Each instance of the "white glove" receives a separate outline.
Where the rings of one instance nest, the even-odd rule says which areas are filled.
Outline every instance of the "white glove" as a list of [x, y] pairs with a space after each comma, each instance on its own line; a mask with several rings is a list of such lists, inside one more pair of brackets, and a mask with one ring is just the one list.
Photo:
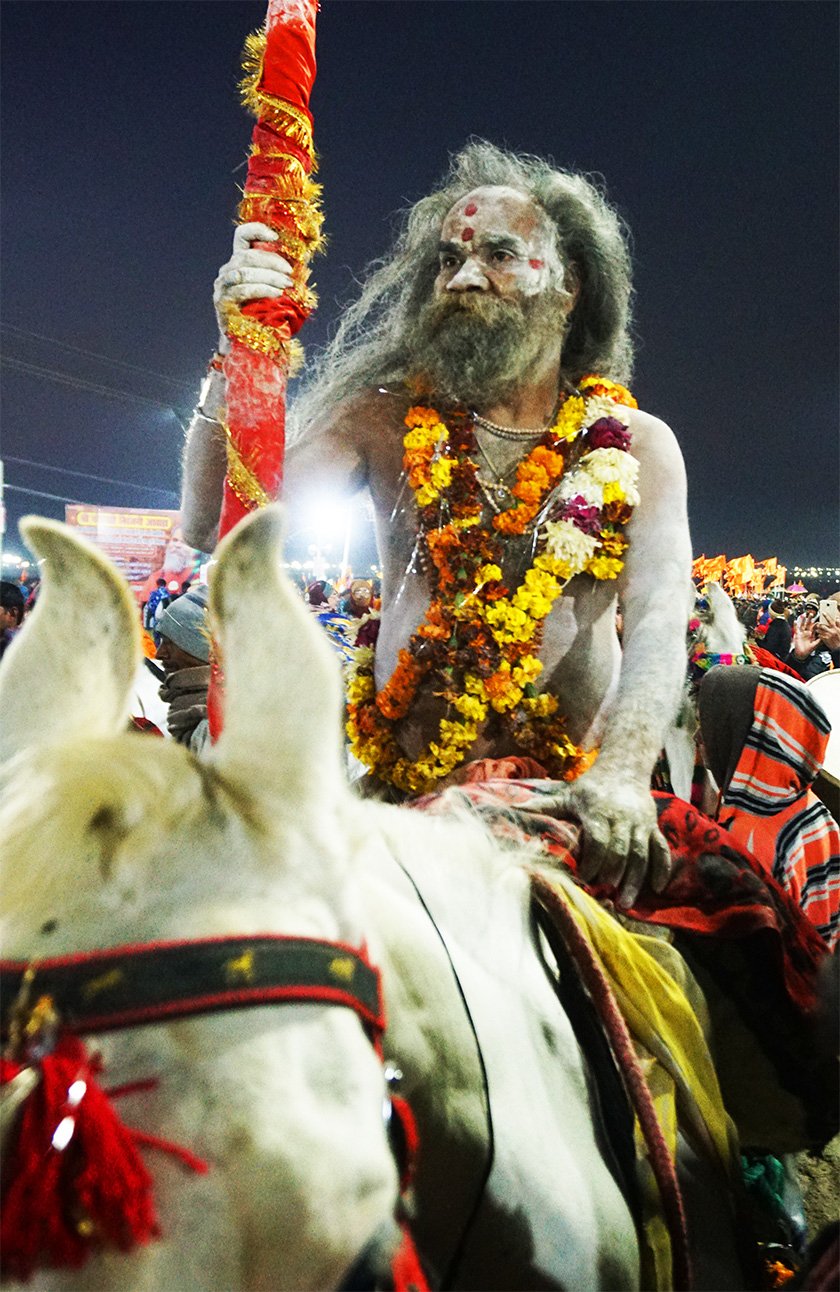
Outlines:
[[241, 225], [234, 232], [232, 257], [220, 270], [214, 283], [213, 300], [219, 327], [220, 340], [219, 353], [227, 353], [230, 347], [225, 331], [226, 323], [223, 307], [230, 303], [240, 304], [269, 297], [278, 298], [292, 285], [292, 267], [286, 259], [277, 253], [255, 249], [249, 245], [253, 242], [275, 242], [278, 237], [276, 232], [261, 223], [254, 222]]

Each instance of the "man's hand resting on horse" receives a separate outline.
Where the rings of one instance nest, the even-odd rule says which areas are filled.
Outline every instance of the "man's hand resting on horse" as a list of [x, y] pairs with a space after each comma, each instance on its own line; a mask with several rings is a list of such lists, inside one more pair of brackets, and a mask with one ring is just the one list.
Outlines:
[[599, 770], [597, 765], [572, 784], [557, 786], [552, 796], [552, 814], [580, 821], [581, 835], [577, 872], [584, 882], [611, 886], [619, 892], [618, 904], [626, 909], [632, 906], [643, 886], [648, 885], [656, 892], [661, 892], [667, 884], [671, 870], [671, 856], [666, 840], [658, 829], [656, 808], [647, 783], [637, 784], [622, 774]]

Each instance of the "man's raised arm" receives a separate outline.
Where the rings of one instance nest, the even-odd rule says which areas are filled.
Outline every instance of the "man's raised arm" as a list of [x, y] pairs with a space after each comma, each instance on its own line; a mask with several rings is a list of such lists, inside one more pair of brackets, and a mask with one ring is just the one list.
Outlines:
[[[227, 441], [224, 428], [226, 399], [225, 380], [219, 359], [230, 349], [225, 329], [225, 305], [281, 296], [291, 282], [291, 267], [283, 257], [251, 246], [252, 241], [265, 242], [276, 240], [276, 234], [266, 226], [254, 222], [236, 228], [231, 258], [220, 270], [214, 284], [213, 300], [219, 329], [218, 356], [211, 364], [188, 430], [182, 459], [181, 510], [184, 540], [201, 551], [212, 552], [217, 542], [227, 461]], [[364, 455], [357, 441], [354, 425], [365, 426], [365, 419], [354, 419], [353, 400], [345, 407], [325, 411], [302, 441], [289, 446], [284, 491], [293, 503], [300, 490], [323, 486], [329, 492], [353, 492], [365, 484]]]

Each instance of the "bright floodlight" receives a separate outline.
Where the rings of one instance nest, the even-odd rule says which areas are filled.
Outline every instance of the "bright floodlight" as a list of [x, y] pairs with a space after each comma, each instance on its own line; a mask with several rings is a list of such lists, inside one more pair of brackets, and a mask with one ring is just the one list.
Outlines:
[[305, 512], [301, 517], [301, 528], [307, 537], [316, 539], [320, 546], [343, 542], [351, 515], [351, 508], [349, 500], [343, 498], [327, 497], [316, 497], [310, 500]]

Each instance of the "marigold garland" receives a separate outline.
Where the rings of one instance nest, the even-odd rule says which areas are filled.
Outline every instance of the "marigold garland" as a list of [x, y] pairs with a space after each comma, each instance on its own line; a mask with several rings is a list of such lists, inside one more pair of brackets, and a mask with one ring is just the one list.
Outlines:
[[[628, 543], [622, 531], [637, 502], [638, 462], [630, 455], [630, 432], [616, 414], [620, 405], [637, 407], [630, 391], [592, 373], [583, 379], [577, 392], [566, 397], [552, 426], [517, 467], [511, 506], [488, 519], [478, 480], [477, 445], [471, 414], [457, 409], [444, 421], [435, 409], [415, 405], [406, 414], [403, 467], [418, 506], [420, 535], [431, 563], [432, 597], [426, 616], [400, 654], [394, 672], [379, 694], [375, 691], [373, 650], [361, 648], [347, 671], [347, 731], [353, 753], [380, 778], [411, 794], [427, 792], [465, 760], [484, 722], [494, 713], [515, 744], [542, 762], [552, 776], [572, 781], [591, 765], [597, 753], [577, 747], [567, 736], [556, 697], [535, 687], [543, 666], [538, 657], [544, 622], [569, 580], [584, 572], [602, 581], [618, 578]], [[395, 728], [409, 713], [423, 681], [430, 677], [448, 705], [437, 735], [415, 761], [401, 753]], [[503, 576], [505, 539], [535, 532], [535, 554], [519, 585], [511, 592]]]

